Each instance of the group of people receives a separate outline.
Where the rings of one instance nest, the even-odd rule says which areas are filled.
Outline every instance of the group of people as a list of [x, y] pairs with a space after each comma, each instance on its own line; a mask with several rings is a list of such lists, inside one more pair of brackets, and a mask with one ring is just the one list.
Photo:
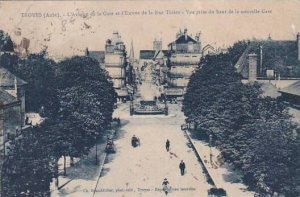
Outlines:
[[[180, 170], [182, 177], [184, 175], [185, 169], [185, 164], [183, 160], [182, 159], [179, 165]], [[167, 152], [169, 152], [170, 148], [170, 142], [167, 138], [166, 145], [165, 144]]]
[[[163, 188], [163, 190], [165, 193], [167, 195], [170, 189], [169, 186], [169, 180], [168, 182], [167, 178], [165, 178], [162, 184]], [[182, 159], [179, 165], [180, 173], [182, 177], [185, 173], [185, 164], [183, 160]], [[168, 153], [170, 149], [170, 141], [167, 139], [165, 146], [167, 151]]]
[[[168, 182], [167, 178], [164, 178], [164, 180], [162, 184], [163, 188], [163, 190], [167, 196], [168, 192], [169, 194], [170, 189], [169, 184], [169, 180]], [[133, 135], [131, 139], [131, 145], [134, 147], [136, 147], [140, 145], [140, 140], [137, 136]], [[182, 159], [179, 165], [180, 173], [182, 177], [185, 173], [185, 167], [186, 167], [184, 162]], [[170, 150], [170, 141], [167, 139], [165, 146], [168, 153]]]

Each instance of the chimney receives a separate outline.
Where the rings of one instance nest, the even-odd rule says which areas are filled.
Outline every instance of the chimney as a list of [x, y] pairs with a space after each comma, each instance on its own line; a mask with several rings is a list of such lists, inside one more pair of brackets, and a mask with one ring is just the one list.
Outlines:
[[89, 56], [89, 51], [88, 46], [85, 51], [85, 56]]
[[17, 83], [17, 79], [15, 76], [14, 82], [15, 96], [17, 98], [18, 98], [18, 94]]
[[185, 40], [187, 40], [187, 35], [188, 37], [187, 32], [187, 28], [185, 28], [184, 31]]
[[249, 74], [248, 79], [249, 82], [256, 81], [257, 77], [257, 55], [254, 53], [250, 54], [248, 56]]
[[199, 31], [198, 33], [196, 33], [195, 39], [198, 43], [200, 40], [200, 35], [201, 33]]
[[199, 41], [199, 37], [196, 33], [195, 39], [198, 43]]
[[300, 60], [300, 31], [297, 35], [297, 50], [298, 58], [297, 58], [299, 62]]

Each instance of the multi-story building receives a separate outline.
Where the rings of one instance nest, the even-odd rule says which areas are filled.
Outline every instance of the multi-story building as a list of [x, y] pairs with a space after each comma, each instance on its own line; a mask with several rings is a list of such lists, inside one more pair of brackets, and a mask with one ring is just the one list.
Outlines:
[[105, 68], [108, 72], [110, 76], [112, 79], [113, 85], [118, 95], [118, 97], [126, 97], [128, 96], [128, 92], [126, 86], [126, 77], [128, 78], [128, 76], [126, 76], [126, 69], [127, 64], [126, 55], [126, 49], [124, 43], [121, 39], [121, 37], [118, 32], [113, 32], [113, 34], [112, 38], [107, 40], [106, 42], [105, 49], [105, 58], [104, 62]]
[[179, 31], [176, 36], [176, 40], [169, 44], [168, 47], [170, 55], [170, 68], [168, 74], [168, 89], [166, 92], [167, 96], [170, 95], [179, 96], [183, 94], [186, 89], [190, 76], [197, 67], [199, 63], [202, 56], [202, 51], [200, 37], [200, 33], [197, 33], [195, 37], [189, 36], [186, 29], [185, 28], [183, 32]]
[[5, 143], [14, 136], [17, 136], [21, 130], [23, 123], [21, 109], [21, 101], [7, 92], [1, 88], [0, 89], [0, 131], [1, 129], [0, 136], [0, 157], [3, 157], [5, 154]]
[[[2, 171], [2, 167], [4, 159], [8, 150], [6, 145], [9, 145], [9, 141], [17, 136], [21, 134], [21, 130], [24, 128], [25, 122], [25, 86], [27, 83], [10, 72], [4, 68], [0, 67], [0, 171]], [[1, 186], [1, 180], [0, 185]], [[1, 187], [0, 188], [1, 193]]]
[[125, 87], [125, 83], [126, 75], [125, 77], [126, 65], [126, 51], [125, 46], [118, 32], [114, 32], [113, 35], [112, 39], [108, 39], [106, 42], [105, 49], [105, 68], [108, 72], [113, 81], [114, 87], [114, 88], [119, 89], [123, 87]]
[[19, 126], [24, 126], [25, 124], [25, 87], [27, 83], [23, 80], [17, 77], [12, 73], [6, 69], [2, 67], [0, 67], [0, 87], [12, 96], [19, 100], [21, 104], [21, 118], [22, 124]]

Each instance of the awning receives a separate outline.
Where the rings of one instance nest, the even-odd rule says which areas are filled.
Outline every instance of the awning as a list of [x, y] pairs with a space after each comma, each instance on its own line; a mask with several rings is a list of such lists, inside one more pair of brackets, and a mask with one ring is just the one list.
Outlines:
[[183, 94], [183, 89], [175, 88], [170, 88], [165, 91], [166, 96], [182, 96]]
[[115, 89], [116, 92], [118, 97], [127, 97], [128, 96], [128, 92], [127, 89]]

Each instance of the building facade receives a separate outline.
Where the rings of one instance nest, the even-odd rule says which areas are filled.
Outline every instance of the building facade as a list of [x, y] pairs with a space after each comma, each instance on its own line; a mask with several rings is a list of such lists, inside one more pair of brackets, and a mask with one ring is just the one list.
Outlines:
[[[181, 30], [176, 34], [176, 40], [168, 45], [168, 49], [170, 53], [170, 68], [168, 74], [168, 85], [169, 89], [173, 88], [177, 89], [181, 89], [185, 91], [190, 77], [195, 69], [197, 68], [199, 63], [202, 56], [202, 51], [200, 37], [200, 33], [196, 34], [195, 38], [192, 38], [192, 36], [188, 35], [187, 29], [184, 29], [183, 33]], [[174, 92], [174, 90], [171, 91]]]
[[6, 142], [11, 139], [15, 136], [19, 135], [19, 131], [20, 132], [23, 125], [22, 115], [21, 110], [21, 101], [11, 95], [1, 88], [0, 89], [0, 141], [0, 147], [1, 157], [4, 157], [5, 153], [4, 151], [5, 147], [5, 142]]
[[106, 42], [105, 49], [105, 68], [108, 72], [111, 78], [112, 78], [113, 84], [115, 89], [120, 89], [124, 87], [125, 87], [126, 73], [126, 51], [125, 46], [118, 32], [114, 32], [112, 38], [107, 40]]
[[17, 77], [9, 71], [6, 69], [2, 67], [0, 67], [0, 88], [1, 88], [21, 102], [21, 110], [22, 122], [22, 126], [26, 125], [25, 124], [25, 90], [27, 82]]

